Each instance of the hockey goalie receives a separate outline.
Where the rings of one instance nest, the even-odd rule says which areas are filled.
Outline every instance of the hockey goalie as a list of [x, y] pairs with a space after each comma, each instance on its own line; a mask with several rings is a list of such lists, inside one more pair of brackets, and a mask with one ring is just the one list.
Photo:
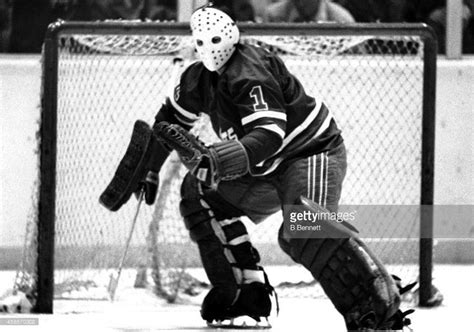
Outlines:
[[[278, 56], [261, 47], [239, 43], [239, 29], [231, 17], [219, 8], [206, 6], [194, 11], [190, 21], [193, 41], [199, 60], [190, 65], [177, 80], [174, 90], [157, 113], [152, 127], [142, 121], [136, 122], [130, 144], [112, 180], [99, 199], [109, 210], [118, 210], [134, 192], [144, 190], [147, 204], [153, 204], [157, 192], [160, 169], [172, 150], [176, 151], [189, 171], [183, 180], [181, 190], [180, 212], [191, 239], [197, 244], [204, 269], [212, 286], [201, 306], [201, 317], [213, 327], [242, 316], [250, 317], [259, 326], [264, 326], [272, 309], [273, 289], [260, 262], [259, 252], [252, 244], [241, 218], [245, 216], [257, 224], [276, 212], [295, 205], [309, 211], [337, 211], [346, 169], [346, 153], [342, 133], [333, 117], [322, 100], [308, 95], [298, 79], [288, 69]], [[395, 280], [353, 230], [340, 223], [326, 224], [327, 238], [292, 238], [282, 226], [277, 239], [281, 247], [294, 261], [303, 265], [318, 281], [344, 320], [348, 330], [397, 330], [408, 324], [407, 314], [400, 311], [400, 291]], [[203, 113], [208, 114], [214, 130], [222, 140], [211, 145], [204, 144], [189, 131]]]

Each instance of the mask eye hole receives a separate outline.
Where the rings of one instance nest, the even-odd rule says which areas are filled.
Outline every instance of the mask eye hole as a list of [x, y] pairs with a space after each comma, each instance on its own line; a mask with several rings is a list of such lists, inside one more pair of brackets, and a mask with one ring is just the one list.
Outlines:
[[217, 36], [216, 36], [214, 37], [213, 37], [211, 41], [212, 41], [213, 44], [217, 44], [221, 42], [221, 37]]
[[196, 42], [197, 46], [202, 46], [203, 45], [203, 41], [198, 39]]

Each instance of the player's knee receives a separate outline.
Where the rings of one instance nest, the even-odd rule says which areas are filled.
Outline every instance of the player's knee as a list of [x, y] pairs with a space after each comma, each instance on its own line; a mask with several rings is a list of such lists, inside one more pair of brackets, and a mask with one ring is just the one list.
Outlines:
[[186, 226], [189, 231], [190, 237], [194, 242], [200, 241], [215, 235], [209, 219], [202, 219], [191, 217], [185, 218], [185, 222]]
[[[285, 226], [285, 220], [279, 229], [278, 236], [278, 243], [281, 249], [288, 255], [297, 263], [303, 264], [303, 260], [307, 261], [315, 257], [308, 257], [312, 255], [316, 255], [319, 248], [319, 241], [309, 241], [310, 239], [306, 238], [302, 238], [296, 237], [289, 233], [289, 232]], [[288, 215], [287, 211], [284, 211], [283, 215]], [[298, 200], [295, 205], [301, 204]]]
[[211, 224], [212, 214], [209, 208], [205, 207], [202, 203], [202, 198], [199, 191], [197, 180], [192, 176], [188, 174], [184, 179], [181, 188], [181, 193], [180, 212], [183, 218], [185, 225], [189, 232], [192, 240], [196, 242], [204, 239], [215, 234]]
[[200, 196], [198, 185], [198, 180], [193, 176], [189, 173], [187, 173], [183, 180], [181, 184], [180, 192], [180, 196], [182, 200], [199, 200]]
[[[295, 239], [291, 238], [287, 233], [285, 230], [285, 224], [283, 223], [280, 227], [279, 231], [278, 232], [278, 243], [283, 252], [284, 252], [297, 263], [300, 263], [298, 252], [296, 245]], [[284, 215], [286, 215], [285, 212]]]
[[[337, 243], [331, 239], [307, 238], [287, 238], [285, 235], [284, 226], [282, 225], [279, 231], [278, 238], [278, 242], [281, 249], [292, 258], [295, 262], [303, 265], [309, 270], [316, 279], [318, 279], [324, 262], [327, 256], [331, 254], [337, 246]], [[326, 249], [324, 253], [319, 252], [322, 245]]]

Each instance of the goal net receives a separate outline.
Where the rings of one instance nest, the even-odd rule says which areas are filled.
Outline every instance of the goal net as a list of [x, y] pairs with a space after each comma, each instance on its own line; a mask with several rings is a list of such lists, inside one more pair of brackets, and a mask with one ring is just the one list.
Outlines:
[[[106, 299], [110, 273], [117, 269], [123, 252], [136, 206], [134, 197], [117, 212], [112, 213], [98, 203], [98, 197], [110, 180], [128, 142], [134, 121], [140, 119], [152, 124], [156, 113], [170, 91], [174, 79], [184, 67], [195, 60], [187, 25], [170, 23], [105, 22], [82, 23], [62, 23], [54, 25], [49, 29], [44, 47], [41, 128], [39, 138], [38, 181], [33, 214], [28, 226], [23, 262], [15, 286], [35, 296], [37, 312], [51, 312], [53, 298], [77, 298]], [[242, 42], [265, 47], [281, 56], [291, 72], [297, 76], [309, 94], [325, 101], [343, 132], [348, 154], [348, 167], [340, 205], [356, 206], [367, 215], [362, 224], [355, 224], [369, 245], [393, 273], [406, 282], [431, 279], [431, 242], [421, 232], [429, 232], [430, 218], [422, 218], [418, 210], [406, 207], [432, 204], [435, 43], [429, 30], [420, 25], [356, 25], [348, 27], [333, 25], [262, 25], [242, 24]], [[171, 299], [183, 292], [192, 293], [197, 281], [191, 272], [201, 270], [197, 247], [190, 240], [178, 211], [180, 183], [185, 171], [174, 154], [162, 170], [159, 196], [154, 206], [142, 206], [124, 266], [123, 282], [135, 282]], [[268, 268], [281, 296], [314, 296], [312, 284], [306, 286], [303, 293], [294, 284], [309, 277], [302, 272], [301, 280], [288, 270], [296, 266], [277, 246], [277, 231], [283, 219], [279, 212], [258, 226], [245, 221], [254, 244], [261, 253], [263, 266]], [[194, 130], [205, 140], [214, 140], [207, 119], [203, 118]]]

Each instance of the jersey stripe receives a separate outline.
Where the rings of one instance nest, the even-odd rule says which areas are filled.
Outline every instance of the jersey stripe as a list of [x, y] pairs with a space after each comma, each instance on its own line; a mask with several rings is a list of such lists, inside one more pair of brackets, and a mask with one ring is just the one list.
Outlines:
[[[279, 150], [272, 156], [274, 156], [282, 152], [294, 139], [311, 125], [321, 111], [325, 110], [328, 112], [323, 122], [319, 128], [313, 136], [308, 139], [315, 139], [322, 134], [325, 130], [329, 128], [331, 121], [333, 118], [331, 114], [327, 108], [322, 106], [324, 105], [320, 102], [318, 102], [315, 108], [303, 122], [300, 126], [296, 127], [283, 141], [283, 143]], [[262, 173], [251, 175], [258, 176], [263, 176], [269, 174], [275, 170], [280, 164], [284, 160], [285, 156], [282, 156], [275, 159], [267, 169]]]
[[261, 125], [254, 127], [257, 128], [262, 128], [275, 133], [283, 139], [285, 136], [285, 131], [275, 124], [269, 124], [265, 125]]
[[171, 103], [176, 110], [178, 112], [189, 121], [193, 123], [200, 118], [199, 117], [199, 116], [186, 110], [177, 103], [173, 97], [168, 98], [170, 99]]
[[286, 114], [282, 112], [270, 111], [259, 111], [244, 117], [243, 117], [241, 121], [243, 126], [246, 126], [247, 124], [259, 119], [264, 118], [269, 118], [278, 119], [282, 120], [287, 121], [287, 116]]
[[199, 116], [186, 110], [178, 104], [175, 98], [175, 90], [180, 84], [181, 76], [185, 70], [187, 66], [183, 60], [174, 62], [173, 66], [172, 75], [171, 75], [173, 82], [169, 87], [168, 95], [168, 99], [170, 100], [172, 105], [176, 110], [183, 117], [179, 118], [176, 116], [177, 119], [186, 124], [192, 126]]
[[[313, 110], [303, 122], [297, 127], [285, 138], [281, 147], [275, 154], [278, 154], [300, 134], [306, 129], [310, 126], [310, 125], [316, 118], [322, 109], [322, 102], [318, 101], [315, 108]], [[332, 117], [329, 113], [325, 120], [316, 134], [321, 133], [329, 127], [330, 119]]]
[[179, 113], [175, 112], [175, 118], [180, 122], [185, 125], [190, 126], [192, 127], [194, 124], [196, 120], [189, 121], [189, 120], [183, 118], [183, 116]]

